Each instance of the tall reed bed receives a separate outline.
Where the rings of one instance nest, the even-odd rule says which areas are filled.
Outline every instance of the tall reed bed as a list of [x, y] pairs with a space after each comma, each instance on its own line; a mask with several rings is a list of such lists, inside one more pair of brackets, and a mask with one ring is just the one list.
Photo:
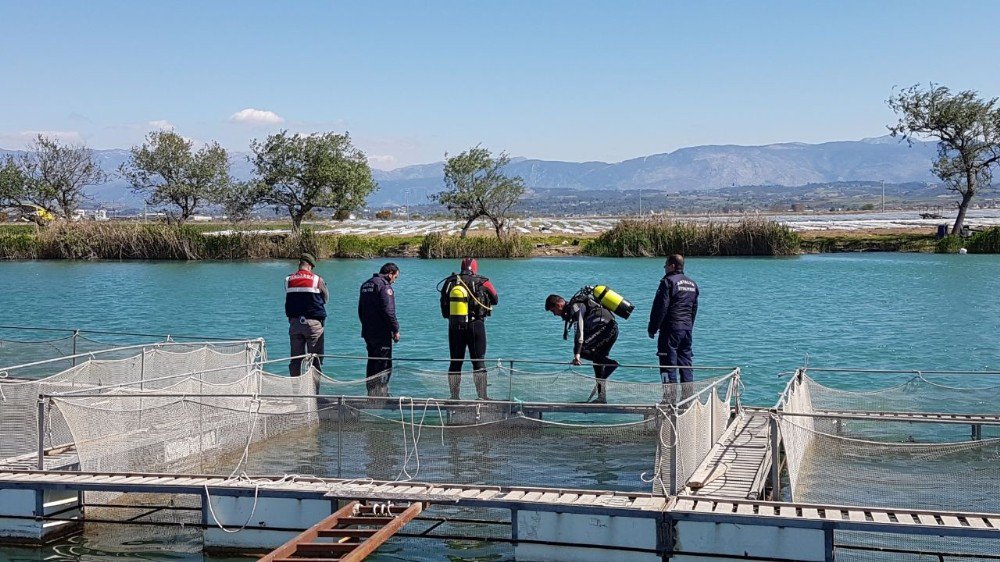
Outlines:
[[463, 238], [436, 233], [432, 233], [425, 236], [419, 248], [420, 257], [429, 259], [452, 258], [458, 258], [472, 256], [479, 258], [518, 258], [529, 257], [533, 250], [533, 243], [527, 238], [517, 235], [511, 235], [501, 238], [489, 236], [474, 236]]
[[192, 225], [181, 226], [161, 224], [80, 222], [76, 223], [54, 223], [40, 230], [0, 230], [0, 259], [34, 259], [185, 260], [215, 259], [222, 260], [293, 259], [305, 251], [322, 258], [368, 258], [414, 254], [420, 241], [419, 237], [374, 237], [322, 235], [307, 230], [294, 234], [253, 231], [214, 234]]
[[968, 251], [972, 253], [987, 254], [995, 254], [1000, 253], [1000, 227], [995, 226], [985, 229], [974, 234], [968, 241]]
[[798, 253], [800, 241], [798, 236], [787, 227], [775, 222], [758, 218], [747, 218], [735, 223], [714, 223], [700, 224], [660, 219], [642, 220], [628, 219], [624, 220], [586, 245], [583, 252], [592, 255], [610, 257], [666, 256], [677, 253], [688, 256], [784, 256]]

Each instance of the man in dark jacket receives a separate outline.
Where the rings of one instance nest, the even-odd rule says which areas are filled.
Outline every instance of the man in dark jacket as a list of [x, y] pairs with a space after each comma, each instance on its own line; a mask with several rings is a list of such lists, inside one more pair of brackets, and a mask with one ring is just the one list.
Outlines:
[[618, 326], [613, 314], [594, 300], [589, 294], [575, 297], [568, 302], [561, 296], [553, 294], [546, 298], [545, 309], [566, 322], [567, 328], [571, 325], [575, 326], [574, 348], [574, 357], [570, 364], [581, 365], [581, 358], [592, 361], [597, 385], [598, 397], [593, 401], [597, 403], [607, 403], [605, 382], [617, 368], [619, 363], [608, 356], [618, 337]]
[[[654, 298], [647, 330], [651, 340], [659, 331], [658, 350], [661, 378], [664, 384], [677, 382], [677, 367], [690, 367], [692, 363], [692, 331], [697, 313], [699, 290], [697, 284], [690, 278], [684, 274], [684, 258], [679, 253], [668, 257], [664, 267], [666, 274], [661, 280]], [[681, 383], [689, 383], [694, 381], [692, 368], [680, 368]]]
[[451, 360], [448, 379], [451, 399], [460, 399], [461, 373], [466, 351], [468, 350], [473, 369], [473, 376], [478, 400], [488, 400], [487, 389], [487, 373], [484, 360], [487, 346], [487, 336], [484, 319], [492, 313], [492, 307], [498, 304], [498, 293], [488, 278], [478, 275], [478, 263], [473, 257], [462, 260], [460, 273], [451, 275], [442, 282], [440, 289], [442, 315], [449, 320], [448, 339]]
[[388, 384], [391, 376], [392, 360], [392, 344], [400, 340], [400, 332], [395, 310], [394, 292], [391, 286], [399, 277], [399, 268], [393, 263], [386, 263], [379, 271], [361, 285], [358, 307], [358, 314], [362, 328], [362, 336], [366, 343], [368, 359], [366, 373], [368, 396], [388, 396]]
[[310, 253], [303, 253], [299, 259], [298, 270], [285, 278], [285, 313], [289, 323], [290, 355], [297, 358], [290, 361], [289, 368], [290, 376], [297, 377], [301, 375], [302, 354], [317, 354], [313, 361], [313, 367], [320, 369], [324, 352], [325, 320], [327, 316], [325, 306], [329, 299], [329, 293], [324, 280], [313, 272], [316, 260]]

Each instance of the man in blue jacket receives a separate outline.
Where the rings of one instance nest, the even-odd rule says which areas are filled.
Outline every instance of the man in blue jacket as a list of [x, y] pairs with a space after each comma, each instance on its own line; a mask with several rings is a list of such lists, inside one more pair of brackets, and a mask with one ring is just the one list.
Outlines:
[[[677, 383], [677, 367], [690, 367], [692, 363], [692, 331], [697, 313], [699, 290], [697, 284], [690, 278], [684, 274], [684, 257], [678, 254], [670, 255], [665, 264], [665, 275], [661, 280], [654, 298], [647, 330], [651, 340], [659, 332], [657, 347], [662, 383]], [[681, 383], [689, 383], [694, 381], [692, 368], [680, 368]]]
[[391, 286], [399, 278], [399, 267], [393, 263], [385, 263], [379, 271], [361, 285], [358, 306], [358, 314], [362, 328], [362, 336], [366, 343], [368, 360], [366, 369], [367, 391], [369, 396], [388, 396], [388, 384], [391, 376], [392, 360], [392, 344], [400, 340], [400, 332], [395, 310], [394, 292]]

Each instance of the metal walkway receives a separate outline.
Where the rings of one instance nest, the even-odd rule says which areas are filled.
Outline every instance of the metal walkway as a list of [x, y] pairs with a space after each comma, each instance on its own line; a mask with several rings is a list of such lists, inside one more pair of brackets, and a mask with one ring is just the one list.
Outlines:
[[405, 507], [379, 503], [365, 504], [353, 501], [260, 559], [259, 562], [358, 562], [364, 559], [421, 513], [423, 507], [421, 503], [413, 503]]
[[682, 495], [722, 497], [740, 499], [757, 499], [762, 497], [771, 461], [770, 428], [770, 416], [766, 413], [746, 413], [742, 418], [738, 417], [729, 427], [709, 453], [705, 460], [689, 480], [687, 487], [682, 491]]
[[728, 498], [693, 496], [679, 496], [669, 507], [671, 519], [761, 525], [765, 520], [784, 527], [831, 529], [845, 531], [858, 531], [900, 533], [906, 529], [931, 531], [925, 534], [940, 536], [1000, 539], [1000, 514], [992, 514], [887, 508], [839, 506], [744, 500], [735, 500]]
[[595, 513], [655, 517], [667, 506], [667, 498], [649, 493], [640, 493], [530, 487], [508, 487], [444, 484], [387, 482], [327, 479], [312, 477], [258, 477], [251, 479], [231, 479], [221, 476], [117, 473], [85, 473], [74, 471], [0, 471], [0, 489], [42, 489], [203, 495], [314, 498], [390, 501], [408, 503], [417, 502], [512, 509], [529, 508], [535, 510], [571, 513]]

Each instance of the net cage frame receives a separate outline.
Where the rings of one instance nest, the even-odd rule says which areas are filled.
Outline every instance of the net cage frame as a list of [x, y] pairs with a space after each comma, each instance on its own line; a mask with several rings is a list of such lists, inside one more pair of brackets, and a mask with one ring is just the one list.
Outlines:
[[[654, 457], [648, 460], [654, 471], [652, 482], [664, 480], [659, 473], [661, 466], [671, 471], [668, 485], [660, 487], [665, 494], [686, 483], [676, 479], [679, 452], [676, 443], [663, 443], [660, 426], [666, 424], [673, 429], [671, 435], [680, 441], [689, 443], [701, 439], [705, 441], [703, 448], [707, 454], [717, 438], [728, 426], [732, 418], [730, 404], [735, 399], [739, 410], [740, 368], [733, 368], [729, 373], [713, 381], [701, 389], [673, 404], [572, 404], [553, 402], [454, 400], [400, 397], [374, 400], [376, 409], [401, 411], [404, 403], [409, 407], [438, 409], [443, 408], [473, 411], [486, 406], [492, 410], [505, 410], [507, 417], [523, 417], [524, 412], [566, 409], [587, 412], [639, 413], [644, 409], [654, 415], [644, 417], [642, 424], [649, 424], [652, 416], [659, 437], [651, 445]], [[133, 394], [132, 398], [174, 400], [222, 399], [283, 400], [296, 400], [309, 399], [317, 401], [316, 411], [337, 408], [338, 421], [342, 421], [351, 409], [363, 410], [374, 405], [372, 396], [333, 395], [318, 393], [271, 394], [219, 393], [200, 395], [188, 392], [179, 393], [147, 391]], [[715, 416], [715, 410], [708, 409], [712, 431], [702, 434], [677, 436], [678, 420], [701, 403], [712, 404], [712, 400], [725, 404], [726, 412], [724, 416]], [[107, 397], [105, 392], [78, 391], [49, 394], [42, 399], [69, 400]], [[340, 477], [343, 464], [343, 423], [338, 423], [337, 476]], [[635, 425], [636, 421], [622, 424], [589, 424], [588, 427], [602, 428]], [[116, 399], [130, 396], [127, 389], [120, 389], [115, 395]], [[288, 360], [284, 358], [266, 361], [272, 364]], [[313, 379], [319, 381], [321, 375], [313, 371]], [[724, 401], [718, 395], [720, 389], [725, 391]], [[559, 426], [559, 422], [542, 422], [540, 414], [537, 423], [553, 423]], [[661, 457], [669, 460], [661, 463]], [[280, 377], [287, 380], [295, 377]], [[435, 430], [439, 426], [428, 426]], [[665, 386], [657, 382], [657, 387]], [[319, 404], [325, 400], [325, 406]]]
[[[75, 366], [77, 360], [88, 353], [78, 349], [80, 344], [92, 344], [99, 347], [88, 351], [95, 352], [134, 345], [135, 338], [149, 338], [153, 340], [143, 344], [170, 343], [223, 342], [260, 340], [263, 346], [263, 338], [240, 338], [229, 336], [211, 336], [90, 329], [86, 328], [60, 328], [12, 325], [0, 325], [0, 349], [12, 346], [30, 346], [50, 348], [58, 353], [48, 359], [54, 360], [66, 360], [71, 362], [71, 366]], [[0, 353], [0, 369], [8, 369], [21, 363], [7, 363]], [[93, 337], [106, 337], [110, 339], [128, 339], [134, 341], [102, 341]], [[46, 334], [62, 334], [58, 337], [43, 339]], [[62, 350], [58, 344], [68, 342], [68, 349]], [[6, 337], [8, 331], [18, 333], [17, 337]], [[28, 340], [24, 338], [36, 333], [41, 334]]]
[[[790, 456], [788, 449], [791, 434], [806, 433], [863, 446], [881, 447], [901, 451], [907, 448], [919, 451], [921, 445], [930, 453], [936, 449], [959, 451], [996, 445], [1000, 452], [1000, 436], [983, 438], [983, 428], [1000, 428], [1000, 412], [994, 411], [977, 413], [959, 412], [842, 409], [830, 408], [816, 409], [811, 398], [810, 383], [830, 392], [854, 396], [869, 397], [892, 391], [903, 390], [915, 380], [948, 389], [973, 392], [1000, 388], [1000, 371], [837, 368], [799, 367], [792, 373], [774, 406], [770, 409], [758, 408], [754, 410], [769, 413], [771, 438], [769, 445], [772, 451], [784, 450], [783, 458], [772, 461], [770, 478], [772, 491], [771, 498], [777, 500], [781, 498], [783, 467], [789, 476], [794, 502], [795, 474], [801, 467], [791, 465], [803, 461], [794, 459], [797, 453]], [[911, 435], [906, 442], [900, 441], [855, 438], [829, 434], [816, 428], [816, 423], [831, 423], [835, 427], [853, 422], [860, 424], [886, 423], [893, 427], [905, 424], [914, 424], [918, 427], [940, 427], [969, 426], [969, 440], [944, 439], [940, 436], [924, 436], [928, 441], [924, 443], [918, 442]], [[861, 391], [843, 390], [828, 386], [810, 377], [808, 372], [836, 374], [862, 373], [876, 378], [886, 375], [911, 376], [902, 383]], [[995, 378], [996, 385], [989, 386], [961, 387], [946, 386], [927, 379], [934, 376]], [[911, 505], [885, 505], [885, 507], [936, 509], [932, 506]], [[1000, 514], [1000, 505], [984, 511]], [[795, 411], [797, 407], [808, 411]]]
[[[0, 435], [0, 444], [4, 453], [0, 459], [8, 461], [36, 449], [35, 445], [17, 444], [27, 435], [29, 442], [37, 439], [38, 469], [44, 469], [45, 440], [51, 427], [46, 421], [51, 399], [46, 394], [59, 394], [50, 387], [76, 386], [83, 390], [101, 392], [114, 387], [132, 385], [142, 386], [155, 380], [186, 377], [198, 372], [244, 370], [251, 372], [267, 360], [264, 339], [214, 339], [210, 341], [167, 341], [120, 346], [0, 368], [0, 420], [6, 428]], [[147, 364], [150, 371], [158, 366], [155, 358], [185, 360], [188, 356], [213, 352], [219, 361], [232, 361], [217, 369], [187, 368], [183, 372], [165, 377], [146, 378]], [[133, 376], [134, 380], [108, 386], [97, 374], [98, 380], [86, 380], [90, 369], [108, 368], [112, 370], [102, 376], [114, 378], [112, 372], [117, 369], [119, 377]], [[68, 360], [73, 358], [73, 365], [41, 376], [15, 378], [21, 371], [38, 368], [57, 368]], [[65, 443], [52, 443], [57, 448]]]

